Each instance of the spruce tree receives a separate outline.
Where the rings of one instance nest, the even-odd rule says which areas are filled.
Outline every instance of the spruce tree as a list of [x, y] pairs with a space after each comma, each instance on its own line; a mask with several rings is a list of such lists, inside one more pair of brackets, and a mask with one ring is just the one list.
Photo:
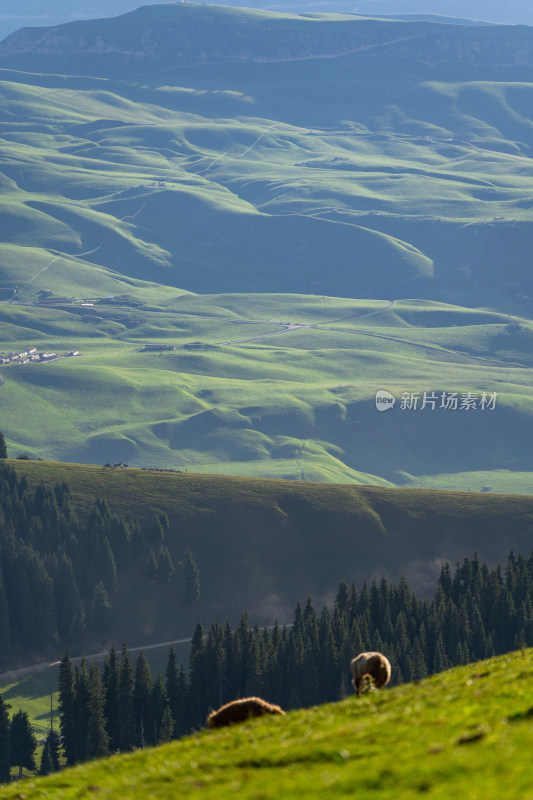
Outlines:
[[23, 768], [30, 770], [36, 770], [35, 759], [35, 751], [37, 747], [37, 741], [30, 723], [27, 712], [20, 710], [13, 715], [11, 722], [11, 765], [19, 768], [19, 772], [18, 776], [21, 780], [23, 773]]
[[147, 741], [151, 744], [156, 745], [159, 741], [163, 715], [166, 707], [168, 709], [168, 700], [164, 681], [161, 672], [159, 671], [157, 680], [155, 681], [151, 692], [149, 704], [150, 711], [145, 728]]
[[197, 623], [192, 639], [189, 660], [189, 681], [187, 727], [191, 729], [199, 728], [203, 724], [208, 707], [206, 687], [205, 660], [205, 647], [203, 629], [201, 623]]
[[52, 772], [60, 771], [60, 751], [61, 741], [58, 733], [51, 728], [47, 735], [42, 749], [40, 767], [38, 773], [40, 775], [46, 775]]
[[191, 554], [190, 550], [187, 550], [184, 555], [183, 562], [184, 590], [184, 602], [188, 605], [194, 605], [198, 603], [200, 596], [200, 586], [199, 569]]
[[178, 697], [179, 699], [176, 710], [176, 716], [174, 717], [175, 725], [174, 736], [178, 738], [184, 735], [187, 730], [187, 718], [189, 703], [188, 699], [189, 683], [184, 665], [180, 664], [178, 671]]
[[87, 760], [87, 741], [89, 721], [89, 698], [90, 694], [89, 683], [89, 674], [85, 657], [79, 666], [75, 667], [74, 689], [75, 695], [75, 722], [76, 744], [78, 760], [83, 761]]
[[7, 459], [8, 455], [7, 448], [4, 436], [2, 432], [0, 432], [0, 459]]
[[434, 674], [444, 671], [448, 668], [448, 659], [446, 655], [441, 632], [439, 634], [436, 643], [433, 661], [432, 672]]
[[109, 738], [106, 728], [104, 712], [105, 695], [105, 691], [100, 680], [99, 668], [95, 665], [91, 665], [88, 684], [88, 697], [87, 704], [88, 712], [87, 737], [85, 754], [87, 759], [99, 758], [109, 754]]
[[117, 752], [119, 746], [120, 728], [118, 690], [119, 690], [119, 671], [117, 655], [115, 646], [113, 645], [104, 668], [103, 681], [105, 692], [105, 700], [104, 713], [106, 720], [106, 728], [109, 738], [109, 748], [111, 753]]
[[59, 735], [56, 731], [50, 729], [45, 741], [45, 747], [47, 747], [49, 751], [51, 766], [51, 771], [59, 771], [60, 767], [60, 751], [61, 743]]
[[124, 643], [122, 647], [119, 681], [118, 695], [119, 735], [119, 748], [121, 752], [131, 750], [135, 745], [135, 718], [133, 701], [134, 691], [134, 678], [131, 660]]
[[45, 776], [49, 774], [52, 770], [50, 754], [49, 748], [45, 744], [42, 749], [40, 766], [38, 772], [39, 776]]
[[108, 633], [111, 625], [111, 607], [108, 594], [103, 582], [99, 581], [96, 585], [93, 594], [91, 604], [91, 626], [95, 632], [104, 635]]
[[175, 721], [177, 720], [178, 712], [178, 707], [180, 702], [178, 680], [178, 675], [176, 657], [174, 647], [171, 645], [166, 666], [165, 677], [166, 679], [165, 684], [168, 701], [171, 713]]
[[149, 731], [151, 726], [151, 708], [150, 704], [153, 681], [149, 665], [144, 653], [141, 651], [137, 659], [136, 665], [134, 687], [133, 701], [135, 718], [136, 734], [136, 746], [143, 748], [147, 739], [147, 731]]
[[11, 749], [11, 739], [10, 724], [8, 710], [10, 707], [4, 700], [0, 693], [0, 784], [7, 783], [10, 781]]
[[164, 544], [161, 544], [157, 560], [156, 569], [156, 575], [157, 581], [163, 584], [169, 583], [171, 581], [174, 571], [174, 566], [169, 552], [167, 548]]
[[9, 614], [9, 610], [7, 594], [3, 578], [1, 566], [0, 567], [0, 651], [4, 656], [9, 654], [11, 650], [11, 632]]
[[71, 560], [64, 551], [59, 560], [57, 572], [54, 583], [58, 630], [59, 636], [62, 641], [67, 641], [71, 635], [73, 622], [75, 617], [84, 618], [84, 611], [77, 583], [75, 579]]
[[158, 743], [161, 744], [169, 742], [173, 737], [175, 723], [171, 713], [169, 705], [167, 704], [164, 709], [161, 720], [161, 727], [160, 727]]
[[61, 737], [67, 765], [72, 765], [76, 763], [78, 759], [76, 736], [76, 716], [74, 682], [74, 675], [69, 651], [67, 648], [61, 660], [59, 670], [59, 712]]

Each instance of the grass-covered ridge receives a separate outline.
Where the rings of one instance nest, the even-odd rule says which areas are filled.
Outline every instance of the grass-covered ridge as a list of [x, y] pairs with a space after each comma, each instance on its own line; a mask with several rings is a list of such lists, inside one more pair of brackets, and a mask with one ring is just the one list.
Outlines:
[[[444, 800], [456, 794], [474, 798], [522, 800], [530, 789], [530, 753], [533, 742], [531, 718], [533, 703], [533, 650], [524, 650], [442, 673], [419, 683], [365, 695], [359, 702], [352, 696], [340, 702], [215, 732], [207, 731], [170, 745], [79, 767], [49, 778], [24, 782], [24, 796], [30, 800], [93, 797], [96, 791], [109, 798], [154, 796], [164, 798], [201, 796], [205, 798], [230, 798], [236, 793], [245, 798], [352, 797], [356, 789], [369, 798], [410, 797], [423, 793]], [[5, 787], [3, 794], [6, 798], [21, 796], [18, 785]]]
[[[65, 481], [71, 489], [73, 506], [83, 519], [97, 498], [105, 498], [114, 512], [149, 522], [155, 510], [167, 513], [170, 523], [168, 545], [176, 564], [190, 547], [200, 568], [201, 606], [166, 620], [176, 637], [187, 636], [199, 617], [240, 614], [244, 608], [267, 624], [275, 617], [286, 620], [297, 600], [310, 595], [319, 603], [335, 592], [340, 579], [362, 581], [370, 575], [385, 573], [398, 579], [404, 571], [418, 591], [432, 587], [442, 560], [455, 563], [474, 551], [491, 564], [505, 559], [510, 550], [530, 552], [533, 502], [529, 496], [498, 496], [489, 494], [339, 485], [222, 476], [164, 473], [133, 469], [115, 470], [96, 466], [30, 462], [14, 462], [16, 470], [27, 477], [30, 487], [42, 481], [50, 486]], [[125, 595], [124, 608], [139, 603], [138, 618], [148, 627], [149, 611], [130, 592]], [[133, 646], [132, 636], [143, 627], [139, 623], [127, 637]], [[221, 609], [222, 597], [229, 603]]]

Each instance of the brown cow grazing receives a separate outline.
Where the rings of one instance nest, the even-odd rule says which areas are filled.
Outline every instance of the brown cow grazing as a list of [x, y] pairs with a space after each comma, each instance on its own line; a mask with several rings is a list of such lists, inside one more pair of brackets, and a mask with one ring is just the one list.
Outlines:
[[368, 677], [372, 679], [376, 688], [380, 688], [384, 686], [389, 682], [391, 675], [391, 666], [389, 661], [385, 656], [378, 652], [366, 652], [360, 654], [353, 659], [350, 664], [353, 677], [353, 685], [359, 698], [361, 694], [361, 684], [364, 678]]
[[261, 698], [255, 697], [237, 699], [224, 705], [217, 710], [210, 713], [207, 719], [208, 726], [212, 729], [247, 721], [252, 718], [263, 716], [269, 714], [279, 714], [284, 715], [285, 713], [279, 706], [271, 704]]

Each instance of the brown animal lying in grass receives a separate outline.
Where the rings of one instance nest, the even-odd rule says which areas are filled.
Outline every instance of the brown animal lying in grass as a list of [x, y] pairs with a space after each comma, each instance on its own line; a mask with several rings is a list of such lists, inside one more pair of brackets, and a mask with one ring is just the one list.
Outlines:
[[376, 688], [381, 688], [389, 682], [391, 675], [391, 667], [390, 663], [386, 657], [380, 653], [376, 652], [366, 652], [360, 654], [353, 659], [350, 664], [353, 677], [353, 685], [359, 698], [361, 694], [361, 684], [364, 678], [368, 677], [372, 679]]
[[207, 723], [210, 728], [216, 728], [246, 721], [254, 717], [258, 717], [270, 714], [279, 714], [284, 715], [285, 713], [279, 706], [271, 704], [258, 697], [250, 697], [233, 701], [224, 705], [217, 710], [210, 713], [207, 719]]

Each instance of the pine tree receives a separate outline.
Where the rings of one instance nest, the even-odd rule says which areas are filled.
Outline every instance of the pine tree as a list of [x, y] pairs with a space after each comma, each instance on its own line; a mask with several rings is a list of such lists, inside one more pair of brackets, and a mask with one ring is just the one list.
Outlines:
[[72, 665], [70, 659], [70, 653], [67, 648], [61, 660], [59, 670], [59, 711], [61, 736], [67, 765], [72, 765], [76, 763], [78, 759], [76, 736], [76, 717], [74, 683], [74, 675]]
[[447, 599], [451, 596], [452, 590], [452, 580], [450, 572], [450, 566], [448, 562], [445, 562], [442, 566], [440, 575], [438, 580], [438, 584], [442, 591], [444, 598]]
[[189, 681], [183, 664], [180, 664], [178, 671], [178, 696], [179, 700], [176, 711], [174, 737], [178, 738], [184, 735], [187, 730], [187, 718], [189, 703]]
[[105, 698], [104, 715], [106, 719], [106, 728], [109, 738], [109, 748], [111, 753], [117, 752], [119, 746], [120, 730], [119, 707], [118, 693], [119, 687], [119, 671], [117, 655], [115, 646], [113, 645], [104, 668], [103, 681], [105, 692]]
[[446, 655], [441, 632], [439, 634], [436, 643], [433, 661], [433, 665], [432, 672], [434, 674], [444, 671], [448, 668], [448, 659]]
[[164, 709], [161, 721], [161, 725], [159, 733], [159, 743], [161, 744], [169, 742], [173, 737], [175, 723], [171, 713], [169, 705], [167, 704]]
[[156, 745], [160, 740], [160, 732], [162, 724], [162, 720], [165, 709], [168, 708], [168, 699], [164, 682], [161, 672], [159, 671], [157, 680], [155, 681], [151, 692], [149, 704], [150, 712], [146, 727], [146, 737], [150, 744]]
[[11, 735], [8, 711], [10, 707], [4, 700], [0, 693], [0, 784], [7, 783], [10, 781], [11, 749]]
[[417, 636], [410, 656], [411, 678], [413, 680], [421, 680], [427, 677], [428, 673], [424, 654]]
[[164, 544], [161, 544], [158, 555], [156, 569], [156, 575], [157, 581], [163, 584], [169, 583], [171, 581], [174, 571], [174, 566], [169, 552], [167, 548]]
[[87, 759], [97, 758], [105, 756], [109, 754], [109, 738], [106, 728], [106, 722], [104, 714], [105, 691], [100, 680], [99, 668], [95, 665], [91, 665], [88, 684], [88, 699], [87, 704], [88, 712], [87, 737], [85, 754]]
[[37, 747], [37, 741], [30, 723], [27, 712], [20, 710], [13, 715], [11, 722], [11, 765], [19, 768], [19, 772], [18, 776], [21, 780], [23, 773], [23, 768], [30, 770], [36, 770], [35, 759], [35, 751]]
[[180, 695], [178, 681], [178, 675], [175, 651], [173, 646], [171, 646], [169, 652], [166, 667], [165, 676], [166, 680], [165, 685], [167, 696], [171, 714], [175, 721], [178, 719], [178, 708], [181, 700]]
[[189, 659], [189, 683], [188, 702], [187, 725], [188, 729], [192, 729], [200, 727], [204, 721], [208, 707], [207, 699], [205, 665], [205, 650], [204, 637], [202, 625], [199, 622], [196, 627], [192, 638]]
[[133, 699], [136, 730], [136, 746], [143, 748], [148, 737], [146, 733], [151, 728], [151, 708], [150, 704], [153, 681], [149, 665], [143, 652], [141, 651], [137, 659], [136, 665], [134, 687], [134, 694]]
[[184, 602], [188, 605], [194, 605], [199, 602], [200, 594], [200, 588], [199, 569], [191, 554], [190, 550], [187, 550], [184, 555], [183, 562], [184, 590]]
[[90, 694], [89, 685], [89, 675], [85, 658], [84, 658], [79, 666], [75, 667], [74, 689], [75, 695], [75, 724], [77, 756], [80, 761], [85, 761], [87, 758], [87, 743], [89, 719], [89, 698]]
[[91, 626], [95, 632], [105, 635], [109, 631], [111, 624], [111, 608], [108, 593], [103, 583], [100, 580], [96, 585], [93, 594], [91, 604]]
[[131, 750], [135, 745], [135, 718], [133, 701], [134, 691], [134, 678], [131, 660], [124, 643], [122, 649], [118, 693], [119, 737], [119, 748], [121, 752]]
[[166, 514], [155, 513], [153, 517], [148, 532], [148, 536], [153, 548], [158, 549], [160, 545], [164, 543], [166, 531], [168, 531], [169, 525], [168, 518]]
[[41, 760], [39, 769], [38, 774], [41, 776], [45, 776], [49, 774], [52, 770], [50, 754], [49, 748], [45, 744], [42, 749]]
[[109, 595], [115, 594], [117, 587], [117, 570], [115, 560], [108, 537], [105, 537], [102, 545], [102, 552], [99, 567], [99, 577], [103, 583]]
[[44, 748], [48, 750], [51, 768], [51, 771], [55, 772], [60, 770], [60, 748], [61, 744], [59, 734], [52, 729], [46, 736]]
[[9, 610], [7, 594], [0, 564], [0, 652], [4, 655], [9, 655], [11, 648], [11, 633], [9, 615]]
[[71, 560], [64, 551], [58, 563], [57, 574], [54, 581], [55, 597], [55, 601], [57, 612], [57, 617], [58, 631], [60, 639], [64, 641], [68, 640], [72, 632], [72, 627], [75, 616], [79, 619], [84, 619], [84, 611], [77, 583], [75, 579]]
[[329, 613], [326, 607], [324, 607], [320, 618], [319, 629], [319, 639], [320, 645], [318, 663], [318, 676], [320, 696], [323, 702], [332, 702], [338, 698], [338, 683], [336, 650], [334, 641]]
[[2, 432], [0, 432], [0, 459], [7, 459], [8, 457], [7, 447], [6, 445], [5, 438]]

